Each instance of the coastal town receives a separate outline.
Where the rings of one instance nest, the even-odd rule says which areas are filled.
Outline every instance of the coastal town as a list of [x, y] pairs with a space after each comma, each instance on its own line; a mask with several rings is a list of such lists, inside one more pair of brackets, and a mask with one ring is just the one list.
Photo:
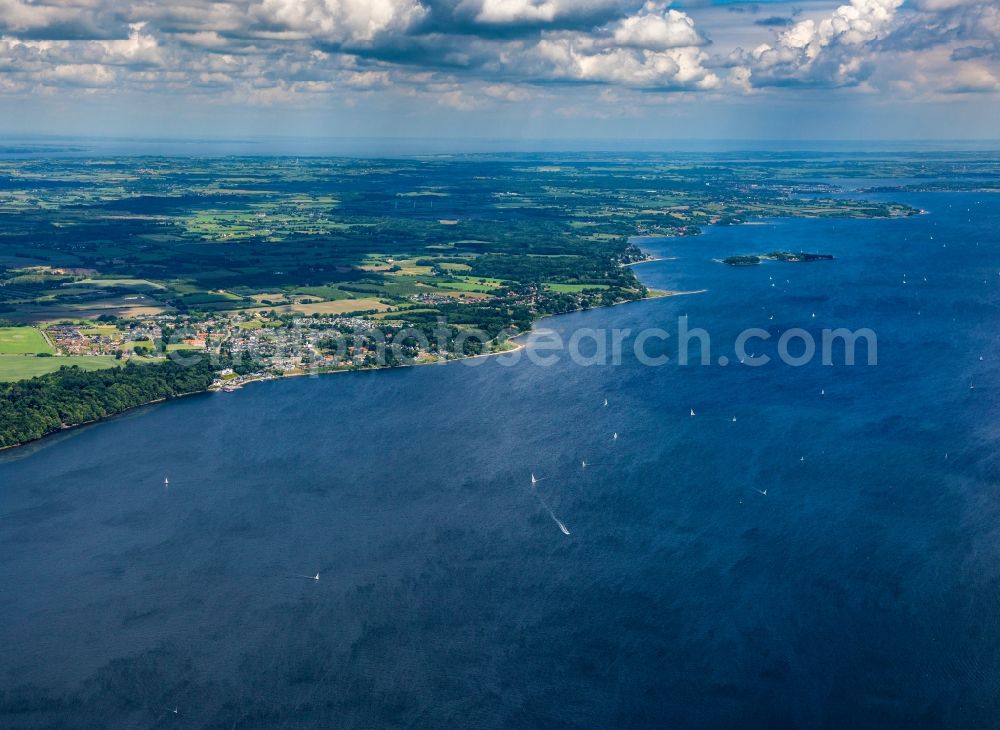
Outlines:
[[[41, 330], [57, 351], [48, 356], [56, 358], [82, 356], [110, 356], [121, 362], [135, 361], [142, 364], [169, 359], [184, 364], [185, 360], [206, 358], [217, 365], [218, 379], [214, 385], [216, 389], [231, 390], [246, 382], [274, 377], [379, 366], [379, 351], [399, 328], [361, 316], [284, 315], [266, 310], [261, 312], [211, 315], [167, 314], [119, 321], [60, 323], [51, 325]], [[425, 346], [406, 350], [407, 360], [423, 362], [445, 359]]]

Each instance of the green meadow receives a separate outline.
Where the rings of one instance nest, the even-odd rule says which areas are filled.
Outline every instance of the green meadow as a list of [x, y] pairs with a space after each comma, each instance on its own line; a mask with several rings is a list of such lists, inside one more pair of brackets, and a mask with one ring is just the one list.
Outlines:
[[47, 353], [55, 352], [39, 330], [33, 327], [1, 327], [0, 332], [0, 355], [17, 355]]
[[76, 365], [87, 371], [98, 370], [119, 365], [121, 361], [109, 356], [34, 357], [29, 355], [22, 355], [0, 354], [0, 382], [11, 382], [57, 371], [60, 367]]

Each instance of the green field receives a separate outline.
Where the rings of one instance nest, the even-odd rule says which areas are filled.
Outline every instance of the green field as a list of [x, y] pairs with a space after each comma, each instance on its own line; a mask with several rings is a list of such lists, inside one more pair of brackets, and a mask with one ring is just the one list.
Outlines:
[[79, 331], [82, 335], [93, 336], [109, 336], [114, 334], [118, 329], [113, 325], [94, 325], [87, 327], [81, 327]]
[[545, 285], [553, 291], [561, 293], [578, 293], [587, 290], [596, 290], [607, 289], [608, 285], [598, 284], [572, 284], [546, 283]]
[[497, 280], [474, 277], [466, 277], [458, 276], [455, 281], [434, 282], [433, 286], [438, 289], [447, 289], [459, 291], [483, 293], [487, 294], [491, 293], [500, 286], [500, 282]]
[[64, 366], [76, 365], [88, 371], [113, 367], [122, 363], [113, 357], [107, 356], [34, 357], [21, 355], [0, 354], [0, 382], [11, 382], [41, 375], [55, 371]]
[[0, 331], [0, 355], [16, 355], [46, 353], [54, 353], [53, 349], [47, 342], [39, 330], [32, 327], [2, 327]]
[[133, 350], [137, 347], [143, 347], [149, 350], [153, 350], [155, 346], [154, 342], [151, 340], [142, 340], [140, 341], [130, 341], [122, 343], [121, 347], [122, 351]]

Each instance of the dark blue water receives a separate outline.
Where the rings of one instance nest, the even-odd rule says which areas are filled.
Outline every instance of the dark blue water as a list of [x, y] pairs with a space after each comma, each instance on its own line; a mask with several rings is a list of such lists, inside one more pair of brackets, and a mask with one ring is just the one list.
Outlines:
[[[712, 335], [712, 365], [644, 367], [627, 348], [620, 365], [464, 364], [264, 383], [233, 394], [197, 396], [60, 436], [2, 457], [0, 470], [0, 726], [7, 727], [923, 727], [994, 727], [1000, 714], [1000, 464], [999, 457], [1000, 199], [986, 195], [930, 194], [903, 198], [930, 214], [897, 221], [786, 221], [711, 230], [699, 238], [646, 241], [648, 249], [673, 258], [639, 268], [650, 286], [708, 292], [569, 315], [542, 324], [567, 336], [578, 327], [676, 330], [680, 314]], [[791, 328], [871, 327], [878, 335], [878, 365], [739, 366], [731, 342], [746, 327], [768, 328], [773, 337], [747, 349], [774, 356], [778, 335]], [[729, 268], [712, 259], [787, 248], [834, 253], [834, 262]], [[544, 504], [572, 531], [563, 536]]]

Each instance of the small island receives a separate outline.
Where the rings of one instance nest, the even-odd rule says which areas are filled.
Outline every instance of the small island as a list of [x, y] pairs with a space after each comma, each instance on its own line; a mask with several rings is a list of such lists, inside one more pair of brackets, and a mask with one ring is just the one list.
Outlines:
[[761, 263], [761, 257], [754, 255], [738, 255], [725, 258], [722, 262], [731, 266], [753, 266]]
[[771, 260], [786, 262], [808, 262], [826, 260], [833, 260], [835, 256], [828, 254], [820, 254], [801, 252], [796, 252], [780, 251], [767, 254], [764, 258]]
[[750, 266], [757, 265], [766, 260], [785, 262], [807, 262], [827, 260], [833, 260], [835, 256], [828, 254], [821, 254], [801, 252], [778, 251], [759, 255], [737, 255], [728, 257], [722, 260], [722, 263], [732, 266]]

